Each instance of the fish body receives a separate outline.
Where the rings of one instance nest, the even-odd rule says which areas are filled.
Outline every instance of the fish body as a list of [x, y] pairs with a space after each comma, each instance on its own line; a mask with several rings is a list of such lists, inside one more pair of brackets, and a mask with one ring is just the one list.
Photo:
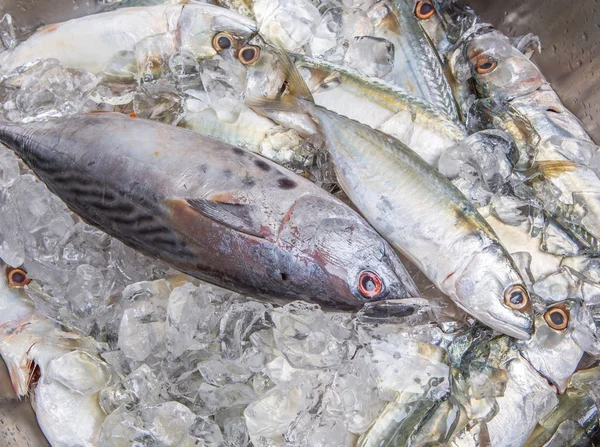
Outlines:
[[257, 297], [273, 299], [303, 299], [341, 308], [357, 308], [367, 301], [418, 295], [416, 288], [391, 247], [353, 210], [307, 180], [257, 155], [184, 129], [114, 113], [96, 113], [43, 123], [19, 124], [1, 123], [0, 140], [15, 151], [34, 171], [72, 210], [97, 227], [143, 253], [162, 259], [182, 271], [211, 283]]
[[519, 338], [528, 338], [532, 323], [530, 315], [510, 308], [504, 303], [504, 291], [523, 282], [511, 259], [491, 229], [473, 206], [449, 181], [412, 151], [397, 141], [366, 126], [318, 107], [312, 107], [311, 114], [317, 119], [328, 142], [328, 147], [334, 161], [339, 181], [348, 196], [366, 218], [393, 246], [407, 256], [442, 291], [466, 311], [491, 327]]
[[410, 93], [421, 98], [454, 119], [458, 118], [456, 106], [450, 87], [447, 82], [442, 70], [441, 63], [431, 43], [414, 16], [414, 8], [415, 4], [413, 0], [394, 0], [388, 3], [382, 2], [375, 5], [369, 12], [375, 23], [375, 33], [377, 37], [385, 38], [394, 45], [394, 61], [392, 71], [384, 77], [385, 80], [395, 84]]
[[446, 114], [425, 101], [390, 83], [366, 76], [352, 69], [335, 65], [326, 61], [299, 55], [293, 55], [297, 67], [306, 73], [306, 81], [313, 95], [315, 103], [327, 109], [385, 132], [410, 147], [426, 161], [432, 165], [436, 164], [443, 150], [463, 139], [467, 136], [466, 129]]
[[[98, 347], [95, 341], [61, 329], [60, 325], [37, 312], [22, 288], [11, 287], [4, 274], [0, 280], [0, 354], [7, 365], [14, 388], [19, 396], [31, 395], [33, 408], [41, 429], [51, 445], [64, 447], [76, 445], [90, 447], [96, 445], [105, 416], [98, 403], [98, 390], [110, 382], [112, 376], [108, 366], [96, 356]], [[2, 265], [3, 273], [6, 266]]]
[[488, 119], [491, 124], [510, 133], [521, 148], [531, 153], [523, 158], [530, 159], [534, 164], [530, 173], [530, 181], [545, 210], [578, 242], [591, 254], [600, 253], [600, 179], [589, 166], [589, 162], [598, 150], [589, 137], [578, 120], [561, 103], [538, 69], [527, 57], [514, 47], [506, 37], [495, 30], [468, 40], [464, 49], [480, 96], [485, 98], [478, 108], [488, 115], [494, 114], [490, 109], [500, 110], [500, 114]]
[[184, 5], [165, 5], [125, 8], [84, 17], [43, 27], [28, 39], [13, 49], [0, 55], [0, 73], [4, 73], [39, 58], [57, 58], [65, 68], [83, 69], [98, 75], [119, 53], [130, 52], [135, 58], [136, 49], [146, 57], [158, 59], [165, 52], [187, 51], [199, 58], [216, 55], [212, 42], [214, 36], [220, 31], [226, 31], [242, 40], [255, 32], [254, 22], [234, 12], [208, 4], [188, 4]]

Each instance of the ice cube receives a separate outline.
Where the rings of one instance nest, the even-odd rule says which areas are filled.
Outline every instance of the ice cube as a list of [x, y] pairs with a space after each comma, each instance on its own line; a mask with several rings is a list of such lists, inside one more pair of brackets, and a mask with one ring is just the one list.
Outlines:
[[[361, 373], [364, 368], [359, 367], [359, 362], [354, 362], [357, 367], [355, 371], [340, 374], [335, 377], [332, 384], [325, 393], [324, 398], [324, 404], [330, 413], [335, 414], [344, 419], [348, 430], [353, 433], [360, 435], [367, 429], [380, 412], [383, 407], [383, 403], [378, 397], [375, 383], [369, 383], [370, 378], [368, 374]], [[367, 362], [370, 358], [363, 356], [359, 356], [360, 362]]]
[[348, 49], [344, 58], [344, 64], [363, 73], [368, 76], [382, 78], [393, 70], [394, 56], [394, 45], [386, 39], [368, 36], [359, 36], [351, 40]]
[[223, 317], [220, 323], [220, 329], [221, 345], [224, 358], [231, 359], [239, 358], [242, 354], [246, 339], [250, 336], [252, 332], [263, 328], [266, 314], [271, 307], [264, 304], [250, 301], [251, 302], [233, 303]]
[[99, 81], [92, 73], [71, 69], [64, 69], [58, 61], [53, 59], [42, 60], [42, 61], [31, 69], [31, 74], [25, 77], [20, 89], [15, 98], [15, 104], [21, 115], [21, 119], [26, 122], [36, 119], [67, 116], [85, 111], [85, 106], [89, 94]]
[[581, 297], [580, 286], [581, 288], [581, 280], [570, 268], [561, 268], [560, 270], [547, 276], [533, 285], [533, 291], [542, 298], [549, 304], [566, 300], [568, 298], [576, 298]]
[[[130, 409], [139, 406], [149, 406], [158, 404], [160, 401], [160, 396], [161, 384], [154, 373], [149, 366], [143, 364], [118, 383], [110, 387], [102, 389], [99, 394], [99, 402], [102, 408], [108, 415], [121, 406], [126, 406]], [[110, 360], [104, 355], [104, 359]]]
[[199, 445], [205, 445], [208, 447], [217, 446], [221, 446], [224, 441], [224, 439], [219, 426], [207, 418], [197, 417], [190, 429], [190, 434], [199, 440], [202, 443]]
[[248, 428], [247, 430], [245, 419], [241, 417], [226, 419], [224, 426], [224, 434], [225, 442], [231, 447], [246, 447], [249, 443], [249, 439]]
[[258, 402], [250, 403], [244, 412], [244, 416], [253, 445], [262, 445], [260, 438], [269, 438], [280, 439], [283, 441], [282, 436], [306, 404], [305, 392], [299, 383], [284, 383], [267, 392]]
[[287, 431], [285, 435], [286, 441], [293, 445], [321, 447], [331, 446], [332, 447], [350, 447], [352, 443], [344, 421], [325, 410], [317, 413], [309, 412], [302, 412], [297, 419]]
[[7, 13], [0, 20], [0, 40], [5, 50], [10, 50], [14, 48], [17, 43], [15, 31], [12, 16]]
[[88, 395], [96, 393], [105, 387], [111, 380], [112, 375], [107, 365], [96, 358], [81, 350], [77, 350], [62, 355], [52, 360], [49, 365], [48, 373], [44, 380], [56, 380], [71, 390], [83, 395]]
[[212, 359], [198, 364], [198, 369], [202, 375], [202, 376], [210, 385], [221, 386], [233, 383], [242, 383], [248, 381], [253, 373], [248, 369], [234, 361], [230, 361], [221, 359]]
[[130, 358], [137, 361], [143, 361], [151, 355], [164, 355], [163, 351], [165, 344], [165, 335], [164, 320], [157, 316], [153, 305], [147, 302], [143, 302], [136, 306], [128, 309], [124, 312], [119, 329], [118, 344], [120, 349]]
[[23, 235], [20, 230], [21, 224], [19, 219], [17, 206], [14, 202], [14, 198], [9, 192], [3, 191], [0, 195], [0, 204], [2, 211], [0, 214], [0, 257], [8, 265], [14, 267], [19, 267], [25, 262], [25, 248]]
[[309, 42], [321, 17], [319, 10], [307, 0], [256, 0], [253, 6], [260, 33], [267, 39], [288, 51], [296, 51]]
[[308, 368], [317, 367], [322, 368], [335, 366], [346, 360], [354, 353], [356, 346], [349, 340], [341, 340], [336, 338], [328, 327], [326, 318], [319, 306], [299, 301], [295, 301], [280, 308], [275, 309], [272, 316], [275, 326], [273, 332], [278, 349], [283, 353], [292, 366], [299, 368]]
[[13, 152], [6, 147], [0, 143], [0, 188], [9, 188], [17, 179], [19, 175], [19, 165], [16, 157]]
[[89, 265], [83, 264], [77, 266], [67, 288], [67, 297], [71, 310], [77, 315], [81, 315], [92, 314], [99, 307], [105, 304], [107, 290], [105, 289], [110, 284], [106, 284], [104, 275], [100, 269]]
[[195, 421], [195, 416], [189, 408], [177, 402], [170, 401], [151, 407], [147, 407], [140, 411], [140, 418], [144, 427], [152, 436], [152, 445], [163, 446], [171, 446], [180, 445], [181, 441], [187, 436], [188, 431], [192, 426]]
[[195, 332], [205, 310], [200, 307], [201, 302], [197, 296], [197, 289], [192, 283], [187, 283], [174, 289], [169, 296], [166, 325], [165, 324], [167, 349], [176, 357], [180, 356], [183, 352], [192, 346]]
[[144, 38], [135, 44], [134, 53], [137, 66], [138, 74], [142, 82], [147, 82], [153, 79], [157, 79], [168, 66], [169, 57], [173, 54], [175, 50], [172, 38], [166, 34], [159, 34]]
[[145, 437], [146, 439], [151, 438], [147, 432], [138, 428], [143, 424], [136, 414], [127, 410], [125, 406], [121, 406], [107, 416], [103, 423], [98, 443], [99, 447], [131, 447], [137, 439]]
[[498, 194], [492, 200], [490, 204], [492, 214], [494, 215], [504, 223], [517, 226], [527, 221], [529, 212], [529, 207], [528, 203], [513, 196], [506, 196]]
[[398, 334], [389, 334], [386, 340], [372, 340], [370, 344], [372, 371], [376, 378], [379, 395], [383, 400], [393, 400], [398, 392], [414, 393], [420, 395], [428, 394], [438, 398], [446, 394], [449, 390], [449, 367], [447, 363], [445, 350], [433, 345], [405, 338]]
[[225, 122], [232, 123], [236, 121], [244, 108], [243, 99], [244, 92], [246, 88], [246, 71], [238, 61], [233, 61], [217, 55], [210, 59], [203, 60], [200, 64], [200, 75], [204, 89], [207, 93], [211, 105], [219, 119]]
[[581, 247], [569, 235], [565, 230], [554, 221], [550, 220], [547, 225], [542, 234], [542, 240], [541, 249], [545, 252], [561, 256], [578, 256], [582, 251]]
[[235, 383], [217, 387], [204, 383], [199, 386], [198, 394], [199, 404], [201, 408], [201, 412], [207, 415], [213, 414], [221, 409], [239, 406], [245, 406], [255, 401], [258, 397], [254, 391], [247, 385], [239, 383]]
[[133, 102], [133, 110], [138, 117], [149, 119], [175, 125], [183, 118], [183, 108], [179, 94], [173, 85], [165, 79], [159, 79], [159, 80], [145, 83], [139, 88], [134, 97]]

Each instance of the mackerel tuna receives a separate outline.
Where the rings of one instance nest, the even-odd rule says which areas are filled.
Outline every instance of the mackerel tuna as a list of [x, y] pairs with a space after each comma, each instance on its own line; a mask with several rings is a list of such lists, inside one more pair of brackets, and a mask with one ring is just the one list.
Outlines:
[[302, 299], [340, 308], [358, 308], [366, 302], [418, 295], [416, 287], [391, 247], [353, 210], [309, 181], [257, 155], [184, 129], [114, 113], [95, 113], [43, 123], [18, 124], [5, 122], [0, 124], [0, 140], [17, 153], [52, 191], [85, 220], [143, 253], [162, 259], [184, 272], [214, 284], [252, 296], [273, 299]]

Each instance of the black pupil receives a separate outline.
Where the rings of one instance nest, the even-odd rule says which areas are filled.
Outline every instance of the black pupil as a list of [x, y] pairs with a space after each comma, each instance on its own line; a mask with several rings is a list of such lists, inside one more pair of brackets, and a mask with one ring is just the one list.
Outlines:
[[480, 65], [480, 69], [487, 70], [491, 68], [493, 64], [491, 61], [489, 61]]
[[558, 326], [562, 325], [564, 322], [564, 317], [562, 313], [557, 311], [550, 313], [550, 318], [553, 323]]
[[220, 36], [217, 41], [218, 45], [221, 49], [226, 49], [230, 47], [231, 46], [231, 42], [229, 38], [224, 36]]
[[254, 58], [256, 49], [248, 48], [250, 49], [244, 49], [241, 54], [241, 55], [245, 62], [246, 61], [250, 61]]
[[420, 8], [420, 14], [423, 15], [427, 15], [432, 12], [434, 8], [433, 7], [431, 4], [427, 3], [423, 3]]
[[376, 288], [376, 286], [375, 282], [372, 278], [372, 277], [368, 275], [364, 275], [362, 281], [362, 285], [363, 289], [369, 292], [373, 292]]
[[510, 300], [512, 304], [519, 305], [523, 303], [524, 299], [522, 292], [518, 291], [514, 291], [516, 292], [512, 292], [510, 296]]
[[13, 272], [12, 278], [13, 282], [17, 284], [23, 283], [26, 279], [25, 275], [19, 272], [15, 272], [14, 274]]

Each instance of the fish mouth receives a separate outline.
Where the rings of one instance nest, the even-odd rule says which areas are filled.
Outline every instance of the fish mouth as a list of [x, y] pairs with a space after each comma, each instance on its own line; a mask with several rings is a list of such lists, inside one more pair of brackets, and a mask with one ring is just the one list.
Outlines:
[[529, 328], [521, 328], [513, 326], [500, 324], [501, 329], [500, 330], [505, 334], [517, 339], [526, 341], [531, 339], [534, 331], [533, 327]]
[[520, 323], [513, 322], [509, 322], [502, 320], [488, 314], [485, 321], [474, 315], [478, 319], [484, 324], [502, 333], [514, 338], [525, 341], [530, 340], [535, 330], [533, 322], [528, 319], [524, 319]]

